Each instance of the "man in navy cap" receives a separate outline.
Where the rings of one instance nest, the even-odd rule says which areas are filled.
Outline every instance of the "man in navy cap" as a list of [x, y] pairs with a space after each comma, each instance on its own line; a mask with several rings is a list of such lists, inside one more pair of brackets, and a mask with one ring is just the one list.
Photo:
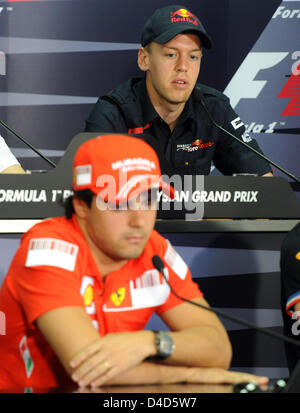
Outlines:
[[212, 41], [198, 18], [183, 5], [174, 5], [157, 9], [144, 25], [141, 37], [141, 47], [138, 54], [138, 64], [140, 69], [146, 73], [145, 78], [133, 78], [121, 84], [105, 96], [100, 97], [86, 121], [86, 132], [119, 132], [139, 135], [148, 141], [158, 153], [163, 173], [185, 175], [209, 175], [212, 163], [225, 175], [237, 173], [251, 173], [261, 175], [272, 175], [270, 166], [258, 156], [216, 128], [212, 123], [203, 106], [203, 100], [215, 121], [260, 152], [257, 142], [247, 134], [243, 123], [230, 105], [229, 100], [224, 94], [210, 87], [197, 83], [202, 56], [202, 48], [211, 49]]

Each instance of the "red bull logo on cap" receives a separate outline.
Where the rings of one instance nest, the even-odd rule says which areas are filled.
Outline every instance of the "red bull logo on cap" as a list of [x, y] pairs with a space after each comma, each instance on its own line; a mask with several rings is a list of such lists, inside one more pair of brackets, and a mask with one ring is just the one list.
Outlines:
[[198, 23], [196, 17], [191, 13], [187, 10], [182, 8], [174, 12], [171, 12], [171, 23], [182, 22], [186, 22], [191, 23], [197, 26], [198, 26]]

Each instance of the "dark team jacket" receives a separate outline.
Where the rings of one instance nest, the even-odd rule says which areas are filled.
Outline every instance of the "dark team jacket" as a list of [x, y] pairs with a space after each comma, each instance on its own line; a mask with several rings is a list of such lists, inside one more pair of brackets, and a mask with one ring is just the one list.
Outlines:
[[133, 78], [123, 83], [106, 95], [99, 98], [86, 122], [85, 132], [104, 132], [134, 134], [145, 138], [148, 143], [152, 145], [158, 154], [162, 168], [162, 172], [167, 174], [176, 173], [182, 175], [188, 174], [209, 175], [212, 162], [225, 175], [231, 175], [235, 173], [254, 173], [261, 175], [271, 171], [270, 165], [255, 154], [215, 127], [210, 120], [201, 103], [198, 92], [199, 87], [205, 99], [206, 105], [215, 121], [257, 150], [261, 152], [256, 141], [245, 132], [245, 126], [230, 105], [229, 100], [223, 93], [202, 84], [197, 84], [188, 101], [172, 133], [166, 121], [162, 120], [155, 110], [148, 96], [145, 79]]

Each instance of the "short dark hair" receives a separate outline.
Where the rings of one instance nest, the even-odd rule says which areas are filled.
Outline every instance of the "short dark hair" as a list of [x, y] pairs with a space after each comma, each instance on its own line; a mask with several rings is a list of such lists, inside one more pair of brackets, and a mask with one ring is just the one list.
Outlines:
[[63, 202], [63, 206], [65, 211], [65, 216], [67, 219], [71, 219], [73, 214], [75, 213], [75, 211], [73, 205], [73, 198], [75, 197], [85, 202], [90, 209], [92, 203], [93, 197], [96, 195], [89, 189], [85, 189], [87, 190], [74, 191], [74, 193]]

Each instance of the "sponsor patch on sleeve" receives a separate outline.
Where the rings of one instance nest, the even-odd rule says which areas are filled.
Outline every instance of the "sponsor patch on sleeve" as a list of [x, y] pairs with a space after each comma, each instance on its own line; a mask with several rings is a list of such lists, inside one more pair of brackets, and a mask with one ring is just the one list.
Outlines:
[[64, 241], [56, 239], [48, 238], [38, 238], [30, 240], [25, 266], [28, 267], [43, 265], [61, 268], [71, 271], [74, 271], [77, 256], [78, 252], [78, 246], [74, 244]]
[[183, 280], [185, 279], [188, 269], [187, 265], [177, 252], [175, 250], [170, 243], [168, 243], [168, 247], [164, 257], [165, 262], [169, 265], [174, 272]]
[[231, 120], [231, 124], [235, 130], [239, 129], [240, 127], [244, 125], [245, 124], [241, 121], [240, 117], [238, 117], [232, 121]]
[[32, 359], [28, 345], [26, 335], [25, 337], [24, 335], [19, 344], [19, 348], [21, 356], [23, 359], [25, 367], [26, 375], [29, 379], [33, 371], [34, 367], [33, 359]]
[[300, 302], [300, 291], [298, 291], [288, 298], [286, 305], [286, 313], [290, 316], [292, 316], [294, 311], [294, 305]]
[[243, 141], [246, 143], [250, 142], [252, 141], [252, 137], [246, 132], [244, 132], [242, 136]]

